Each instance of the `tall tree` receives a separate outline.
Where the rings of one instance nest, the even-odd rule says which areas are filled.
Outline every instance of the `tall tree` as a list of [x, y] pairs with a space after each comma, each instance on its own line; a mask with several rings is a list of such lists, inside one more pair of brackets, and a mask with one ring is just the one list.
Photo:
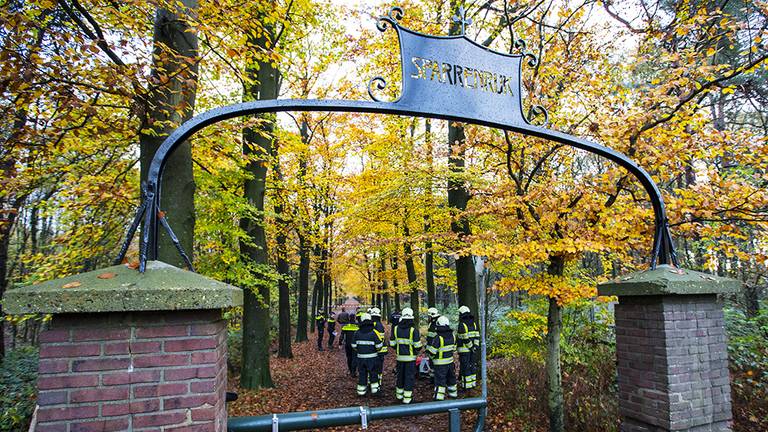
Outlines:
[[[190, 23], [197, 13], [198, 0], [183, 0], [178, 4], [158, 8], [154, 19], [153, 58], [150, 82], [139, 136], [140, 150], [141, 182], [146, 181], [153, 156], [166, 137], [177, 127], [193, 116], [198, 80], [198, 41], [196, 29]], [[164, 192], [160, 205], [184, 250], [188, 255], [192, 254], [195, 224], [194, 196], [195, 186], [193, 175], [191, 144], [186, 140], [174, 152], [167, 161], [161, 187]], [[158, 260], [181, 267], [185, 265], [171, 239], [164, 230], [158, 230]]]
[[[240, 224], [249, 239], [240, 243], [242, 254], [252, 263], [254, 271], [266, 273], [270, 271], [264, 222], [264, 206], [269, 158], [272, 152], [276, 116], [272, 114], [259, 115], [257, 124], [246, 128], [243, 132], [243, 154], [247, 161], [246, 170], [251, 176], [244, 184], [244, 194], [253, 210], [252, 214], [241, 219]], [[243, 320], [243, 353], [241, 377], [241, 385], [245, 388], [254, 389], [273, 386], [269, 365], [270, 328], [270, 283], [260, 283], [255, 290], [251, 288], [244, 291]], [[256, 59], [250, 59], [246, 65], [245, 84], [243, 91], [243, 101], [255, 100], [276, 99], [279, 93], [280, 81], [279, 70], [270, 56], [259, 55]], [[251, 29], [246, 33], [246, 49], [255, 53], [270, 53], [274, 51], [275, 29], [274, 23], [266, 18], [263, 30]]]
[[[465, 172], [466, 161], [465, 154], [466, 138], [464, 126], [459, 123], [451, 121], [448, 127], [449, 170], [447, 201], [452, 213], [451, 224], [451, 231], [457, 238], [459, 242], [464, 242], [471, 233], [470, 223], [465, 213], [470, 199], [470, 193], [466, 185]], [[473, 260], [471, 254], [463, 253], [456, 258], [455, 267], [459, 304], [468, 306], [476, 317], [478, 312], [477, 287]], [[451, 14], [459, 16], [460, 8], [464, 8], [464, 0], [450, 0], [450, 8]], [[463, 34], [463, 24], [452, 20], [449, 29], [449, 35], [458, 35]]]

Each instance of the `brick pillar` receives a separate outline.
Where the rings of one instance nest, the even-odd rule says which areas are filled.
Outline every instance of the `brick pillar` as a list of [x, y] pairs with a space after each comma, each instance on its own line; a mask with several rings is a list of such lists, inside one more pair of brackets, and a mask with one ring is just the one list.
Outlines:
[[10, 313], [44, 312], [54, 314], [51, 326], [40, 335], [39, 385], [36, 432], [115, 431], [226, 431], [226, 322], [222, 319], [221, 307], [242, 304], [242, 292], [237, 288], [158, 262], [150, 262], [146, 273], [141, 274], [122, 265], [11, 291], [4, 299]]
[[729, 279], [717, 278], [701, 273], [661, 266], [655, 270], [640, 273], [601, 285], [599, 291], [601, 295], [619, 295], [619, 302], [615, 307], [617, 366], [619, 396], [620, 430], [624, 432], [649, 432], [676, 431], [701, 432], [730, 431], [732, 417], [726, 339], [722, 307], [715, 293], [731, 291], [738, 283]]
[[50, 329], [41, 334], [37, 431], [118, 431], [123, 430], [226, 431], [225, 393], [226, 389], [226, 323], [222, 320], [220, 311], [203, 311], [173, 311], [160, 314], [150, 312], [85, 314], [64, 314], [55, 316]]

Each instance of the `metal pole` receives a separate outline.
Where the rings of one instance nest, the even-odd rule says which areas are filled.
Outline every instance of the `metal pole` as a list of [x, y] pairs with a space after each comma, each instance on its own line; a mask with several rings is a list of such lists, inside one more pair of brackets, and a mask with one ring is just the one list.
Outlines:
[[460, 432], [461, 425], [460, 418], [460, 411], [454, 408], [449, 410], [449, 432]]

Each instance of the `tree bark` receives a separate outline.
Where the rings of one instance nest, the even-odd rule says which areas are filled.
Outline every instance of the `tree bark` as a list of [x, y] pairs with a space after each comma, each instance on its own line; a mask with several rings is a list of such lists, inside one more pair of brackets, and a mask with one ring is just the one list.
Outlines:
[[[275, 114], [258, 116], [262, 120], [259, 125], [245, 129], [243, 133], [243, 153], [248, 161], [246, 169], [253, 177], [245, 181], [244, 191], [249, 203], [256, 211], [257, 216], [253, 218], [242, 218], [239, 223], [252, 242], [240, 242], [241, 252], [256, 265], [266, 268], [268, 264], [267, 244], [263, 216], [267, 174], [268, 158], [271, 153], [275, 123]], [[243, 356], [241, 378], [241, 387], [249, 389], [255, 389], [274, 386], [269, 369], [270, 321], [270, 287], [268, 283], [259, 284], [257, 292], [252, 289], [246, 289], [244, 293], [243, 318]], [[247, 82], [244, 91], [244, 100], [260, 100], [277, 98], [279, 87], [279, 72], [274, 65], [267, 61], [260, 61], [246, 66]], [[265, 32], [258, 37], [252, 33], [248, 35], [246, 45], [253, 51], [271, 49], [270, 42], [274, 28], [265, 28]]]
[[292, 358], [291, 342], [291, 319], [290, 290], [289, 281], [291, 277], [290, 267], [287, 256], [288, 254], [287, 235], [289, 227], [285, 217], [285, 192], [283, 186], [283, 178], [279, 160], [279, 145], [276, 139], [273, 143], [273, 161], [274, 177], [276, 181], [274, 207], [277, 229], [276, 243], [277, 263], [277, 269], [280, 277], [278, 281], [278, 358]]
[[394, 300], [395, 308], [399, 313], [401, 310], [400, 295], [398, 291], [399, 285], [397, 273], [398, 267], [398, 258], [397, 253], [391, 258], [392, 278], [392, 282], [394, 294]]
[[410, 237], [410, 233], [406, 225], [404, 223], [404, 235], [406, 239], [404, 243], [404, 249], [406, 269], [410, 291], [410, 306], [414, 313], [414, 322], [419, 324], [419, 313], [420, 305], [418, 280], [413, 259], [413, 253], [411, 245], [407, 239]]
[[299, 234], [299, 253], [300, 257], [299, 262], [298, 292], [297, 309], [297, 317], [296, 342], [299, 342], [308, 340], [307, 331], [308, 318], [307, 311], [309, 284], [310, 260], [309, 257], [309, 248], [306, 240], [303, 234]]
[[[565, 432], [564, 404], [560, 354], [560, 343], [562, 328], [562, 308], [557, 302], [556, 298], [550, 297], [548, 310], [546, 343], [547, 347], [546, 364], [547, 387], [548, 391], [549, 432]], [[564, 257], [554, 256], [549, 259], [548, 274], [562, 277], [565, 263]]]
[[[177, 126], [193, 116], [198, 78], [198, 40], [196, 31], [187, 21], [197, 13], [198, 0], [183, 0], [178, 10], [157, 9], [154, 23], [153, 58], [150, 85], [139, 135], [140, 151], [140, 178], [143, 184], [147, 179], [149, 168], [154, 154], [165, 139]], [[191, 145], [186, 140], [171, 154], [166, 164], [161, 187], [164, 192], [160, 206], [184, 250], [192, 258], [195, 220], [194, 198], [195, 186], [193, 175]], [[158, 260], [180, 267], [186, 266], [166, 232], [160, 228], [158, 232]]]

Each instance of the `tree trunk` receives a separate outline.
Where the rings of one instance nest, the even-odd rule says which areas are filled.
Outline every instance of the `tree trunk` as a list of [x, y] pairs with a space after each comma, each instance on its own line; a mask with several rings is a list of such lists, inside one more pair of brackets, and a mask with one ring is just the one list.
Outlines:
[[274, 177], [277, 183], [275, 190], [274, 210], [277, 228], [276, 244], [277, 262], [277, 269], [280, 277], [278, 281], [278, 358], [292, 358], [291, 341], [291, 319], [290, 290], [289, 281], [291, 276], [288, 258], [287, 233], [290, 228], [285, 218], [285, 200], [282, 174], [279, 161], [279, 143], [274, 140], [272, 159], [273, 157]]
[[[434, 278], [434, 262], [432, 248], [432, 242], [428, 240], [425, 243], [425, 249], [426, 249], [424, 262], [425, 268], [425, 280], [426, 286], [428, 307], [436, 307], [436, 296]], [[429, 229], [427, 224], [426, 230]]]
[[404, 243], [404, 249], [406, 269], [409, 285], [411, 289], [410, 292], [410, 306], [414, 313], [414, 322], [419, 324], [419, 310], [420, 308], [418, 280], [413, 259], [413, 253], [411, 245], [407, 239], [410, 237], [410, 234], [406, 224], [404, 227], [404, 235], [406, 239]]
[[299, 252], [300, 256], [299, 265], [297, 315], [296, 343], [308, 340], [307, 331], [308, 318], [307, 313], [307, 307], [309, 284], [309, 275], [310, 267], [309, 248], [306, 240], [303, 234], [299, 234]]
[[[271, 151], [276, 118], [273, 113], [259, 116], [263, 121], [257, 126], [246, 128], [243, 133], [243, 154], [248, 161], [246, 169], [253, 177], [246, 180], [244, 186], [245, 195], [258, 216], [254, 218], [241, 218], [241, 227], [252, 242], [241, 242], [241, 252], [256, 265], [266, 268], [268, 264], [267, 244], [263, 217], [268, 161]], [[255, 389], [274, 386], [271, 377], [269, 366], [270, 326], [270, 285], [265, 283], [260, 285], [257, 293], [252, 289], [246, 289], [244, 293], [243, 318], [243, 356], [241, 378], [241, 387], [249, 389]], [[261, 61], [246, 66], [247, 83], [244, 92], [244, 100], [253, 100], [276, 99], [279, 89], [279, 72], [272, 63]], [[245, 44], [252, 50], [269, 50], [273, 29], [267, 28], [259, 38], [250, 33]]]
[[317, 314], [318, 298], [319, 292], [318, 294], [317, 283], [313, 284], [312, 296], [311, 313], [310, 318], [311, 318], [309, 327], [310, 329], [310, 333], [315, 333], [315, 327], [314, 318]]
[[[550, 432], [565, 432], [564, 405], [561, 371], [560, 350], [560, 341], [562, 329], [562, 307], [557, 303], [557, 299], [550, 297], [548, 311], [546, 344], [547, 348], [546, 361], [546, 370], [548, 394], [549, 426]], [[557, 256], [549, 258], [548, 274], [556, 276], [562, 276], [565, 262], [564, 258]]]
[[[161, 8], [157, 9], [154, 23], [153, 62], [151, 74], [154, 87], [148, 94], [139, 137], [140, 149], [140, 178], [142, 183], [146, 181], [153, 156], [166, 137], [180, 124], [192, 117], [194, 111], [198, 74], [198, 42], [197, 33], [187, 20], [197, 12], [198, 0], [181, 0], [183, 6], [174, 11]], [[161, 186], [163, 194], [160, 206], [185, 252], [192, 257], [195, 219], [194, 199], [195, 187], [193, 175], [191, 147], [189, 142], [185, 141], [171, 154], [166, 164]], [[158, 232], [158, 260], [183, 268], [184, 262], [166, 232], [160, 228]], [[185, 13], [180, 16], [177, 11]]]
[[394, 294], [394, 299], [395, 309], [399, 312], [401, 312], [401, 307], [399, 290], [399, 285], [397, 272], [398, 268], [398, 257], [396, 252], [395, 255], [391, 258], [392, 278], [392, 282]]
[[[299, 248], [299, 256], [300, 254], [299, 267], [298, 292], [296, 341], [299, 342], [308, 340], [307, 333], [308, 318], [307, 313], [308, 292], [310, 281], [310, 246], [306, 236], [300, 214], [299, 218], [300, 222], [298, 230]], [[303, 152], [299, 161], [299, 170], [298, 174], [300, 186], [306, 188], [307, 159]], [[301, 138], [303, 143], [308, 145], [309, 139], [309, 128], [305, 119], [301, 122], [300, 132]], [[315, 300], [313, 292], [312, 314], [314, 314]]]

